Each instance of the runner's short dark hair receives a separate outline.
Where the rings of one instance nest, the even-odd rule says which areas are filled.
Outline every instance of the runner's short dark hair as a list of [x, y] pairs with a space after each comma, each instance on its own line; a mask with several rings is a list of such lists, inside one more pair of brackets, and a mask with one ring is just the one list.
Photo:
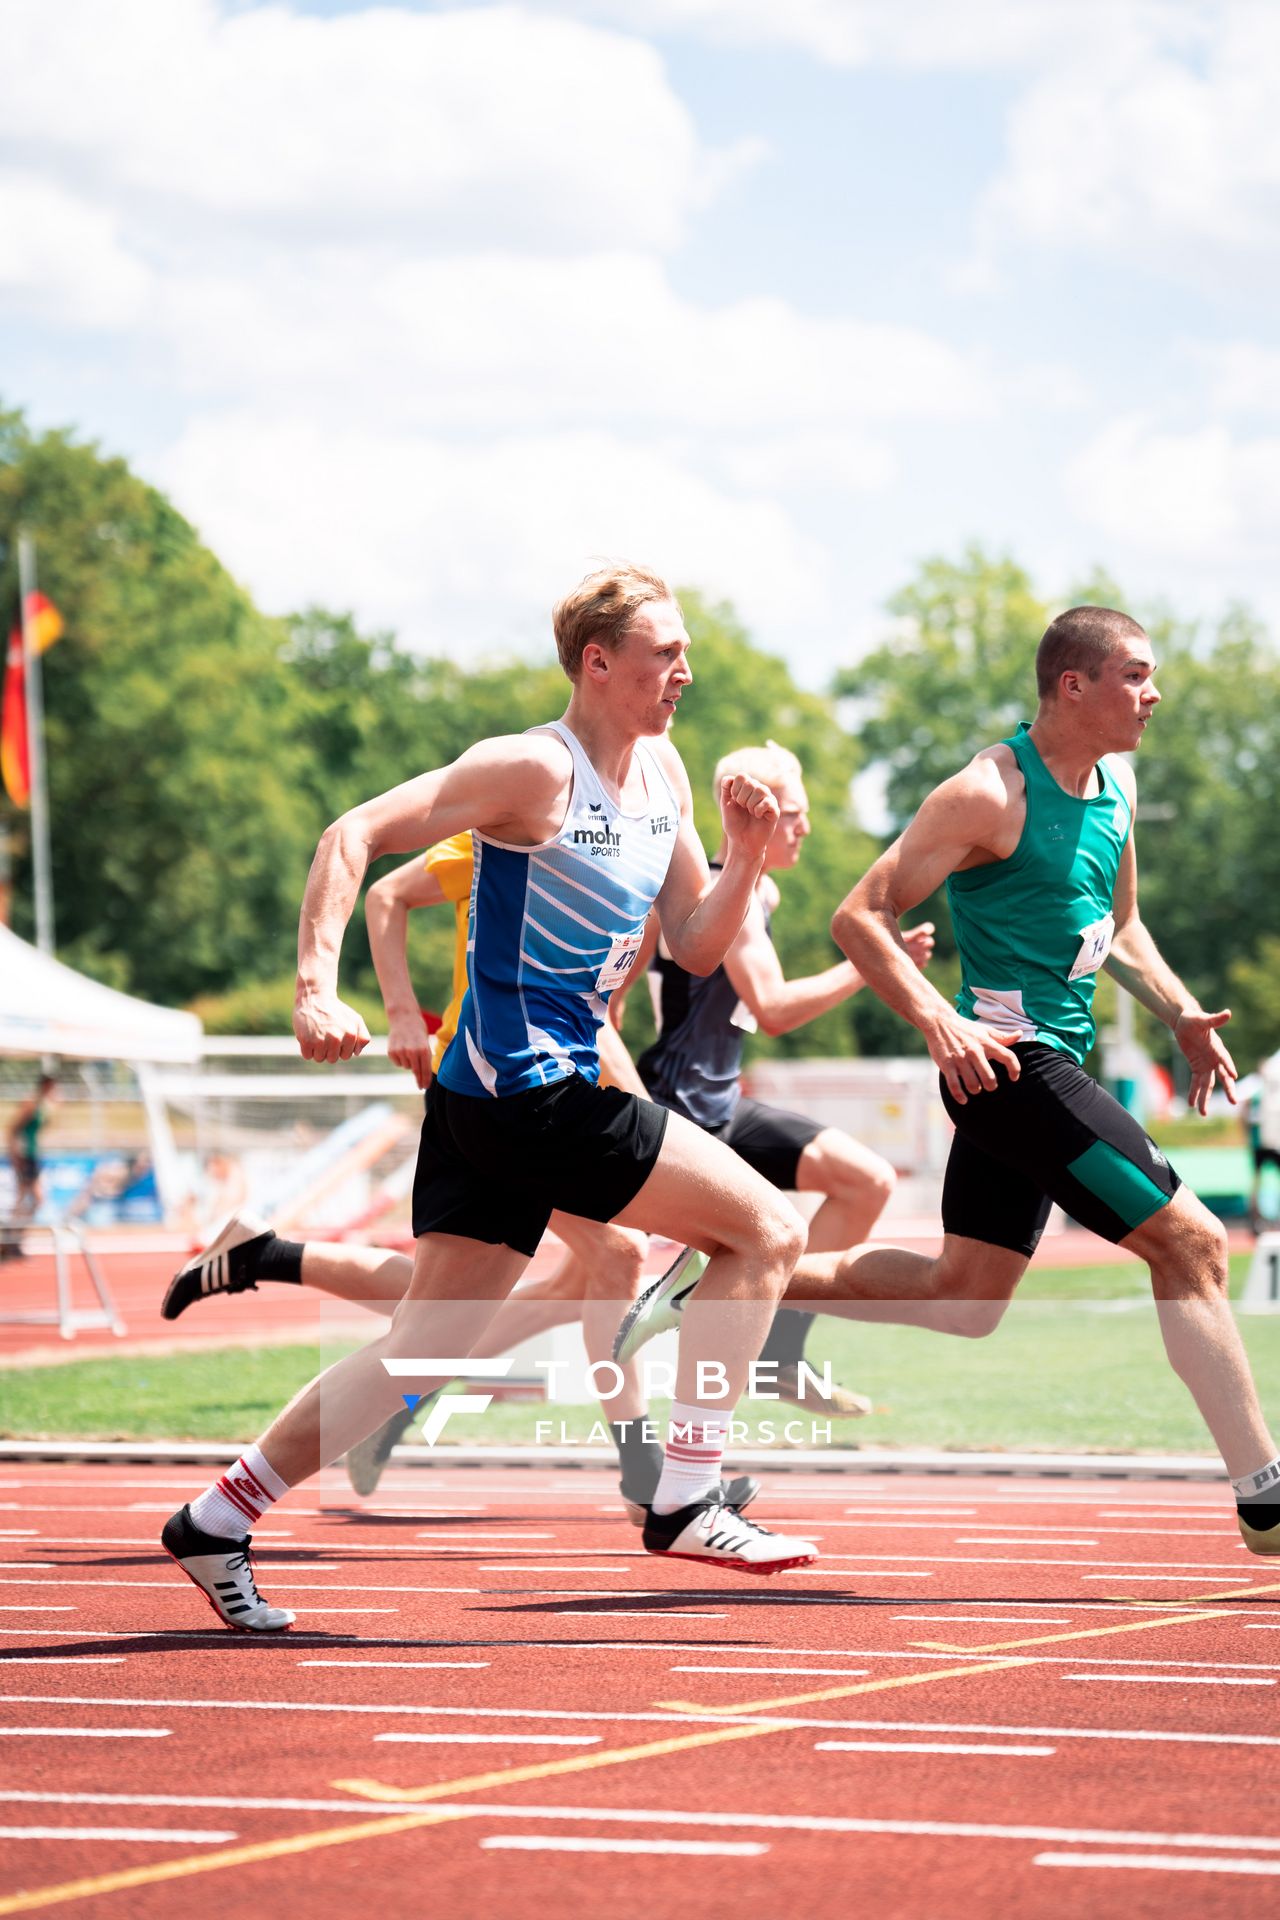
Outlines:
[[1084, 605], [1068, 609], [1051, 622], [1040, 641], [1036, 657], [1037, 693], [1042, 700], [1056, 696], [1061, 674], [1066, 671], [1083, 672], [1090, 680], [1096, 680], [1107, 657], [1127, 641], [1146, 637], [1141, 625], [1123, 612], [1102, 606]]

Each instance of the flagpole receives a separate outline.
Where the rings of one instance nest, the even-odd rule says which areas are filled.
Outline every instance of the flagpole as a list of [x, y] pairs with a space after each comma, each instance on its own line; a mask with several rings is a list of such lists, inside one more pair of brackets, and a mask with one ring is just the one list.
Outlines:
[[36, 566], [34, 538], [28, 531], [18, 532], [19, 591], [25, 686], [36, 941], [39, 950], [53, 956], [55, 943], [49, 821], [45, 768], [41, 665], [33, 630], [33, 608], [36, 589]]

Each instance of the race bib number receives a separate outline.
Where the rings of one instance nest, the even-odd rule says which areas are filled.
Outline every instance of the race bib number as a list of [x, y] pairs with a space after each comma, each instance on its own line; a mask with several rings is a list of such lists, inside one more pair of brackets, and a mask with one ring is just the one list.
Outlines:
[[641, 932], [620, 935], [614, 942], [596, 982], [596, 993], [601, 995], [613, 992], [628, 975], [633, 966], [641, 945], [642, 936]]
[[1087, 927], [1082, 931], [1080, 948], [1069, 975], [1071, 981], [1095, 974], [1102, 967], [1110, 950], [1115, 927], [1114, 917], [1110, 914]]

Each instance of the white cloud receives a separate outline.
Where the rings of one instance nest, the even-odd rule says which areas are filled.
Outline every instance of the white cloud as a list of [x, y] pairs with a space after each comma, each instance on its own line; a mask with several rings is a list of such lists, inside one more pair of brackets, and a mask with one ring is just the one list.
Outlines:
[[1267, 577], [1275, 576], [1274, 530], [1280, 510], [1280, 437], [1235, 438], [1220, 424], [1183, 432], [1163, 430], [1141, 415], [1116, 422], [1084, 447], [1071, 463], [1065, 477], [1068, 497], [1083, 521], [1114, 542], [1124, 542], [1142, 554], [1180, 566], [1188, 563], [1215, 567], [1248, 564]]
[[655, 51], [640, 40], [573, 20], [529, 14], [512, 5], [424, 14], [387, 7], [319, 20], [273, 6], [231, 12], [209, 0], [113, 0], [108, 28], [99, 0], [6, 0], [5, 59], [9, 76], [0, 148], [16, 143], [74, 182], [145, 207], [153, 226], [181, 227], [195, 210], [233, 236], [246, 222], [281, 239], [442, 244], [457, 251], [479, 233], [481, 244], [568, 250], [613, 245], [667, 248], [679, 241], [689, 216], [724, 176], [724, 157], [707, 154]]
[[116, 219], [105, 211], [30, 173], [0, 171], [0, 292], [17, 308], [54, 322], [72, 321], [91, 327], [120, 327], [136, 321], [145, 309], [152, 281], [146, 269], [121, 243]]
[[547, 647], [549, 606], [601, 555], [627, 555], [650, 562], [674, 580], [694, 580], [710, 593], [729, 595], [758, 632], [784, 644], [826, 608], [830, 593], [830, 560], [775, 501], [718, 487], [693, 472], [682, 449], [586, 431], [512, 437], [481, 446], [353, 429], [337, 431], [300, 417], [266, 422], [244, 413], [197, 418], [151, 471], [225, 561], [275, 611], [314, 601], [358, 608], [364, 624], [391, 624], [413, 648], [473, 657], [505, 647]]
[[720, 44], [744, 47], [786, 46], [806, 53], [824, 64], [849, 68], [879, 65], [925, 69], [985, 69], [1043, 63], [1087, 44], [1129, 33], [1187, 38], [1200, 31], [1202, 16], [1217, 9], [1210, 0], [1006, 0], [876, 0], [732, 0], [532, 0], [560, 12], [613, 22], [639, 32], [680, 34]]
[[653, 431], [711, 429], [751, 435], [843, 428], [900, 417], [960, 420], [988, 414], [996, 400], [984, 367], [920, 330], [807, 317], [779, 299], [754, 299], [704, 309], [678, 296], [658, 261], [637, 254], [545, 261], [504, 254], [387, 263], [329, 252], [266, 268], [258, 277], [176, 277], [157, 303], [150, 323], [156, 346], [177, 357], [187, 382], [197, 391], [259, 396], [274, 407], [312, 402], [335, 418], [358, 416], [432, 432], [498, 432], [610, 422]]
[[1198, 10], [1206, 41], [1179, 59], [1177, 46], [1135, 31], [1080, 46], [1076, 56], [1034, 82], [1010, 114], [1007, 166], [988, 193], [979, 218], [980, 254], [989, 260], [1015, 241], [1107, 252], [1127, 266], [1139, 261], [1200, 283], [1231, 261], [1272, 257], [1280, 194], [1280, 8], [1237, 4]]
[[1214, 407], [1225, 412], [1237, 412], [1255, 415], [1280, 413], [1280, 349], [1247, 341], [1235, 341], [1192, 349], [1194, 357], [1202, 366], [1208, 378], [1209, 400]]

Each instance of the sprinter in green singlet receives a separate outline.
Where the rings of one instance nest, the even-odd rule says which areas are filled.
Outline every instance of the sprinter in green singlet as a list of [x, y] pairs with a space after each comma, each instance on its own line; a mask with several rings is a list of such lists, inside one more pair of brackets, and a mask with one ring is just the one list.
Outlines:
[[[1191, 1069], [1189, 1103], [1203, 1115], [1215, 1083], [1233, 1100], [1236, 1069], [1219, 1033], [1230, 1013], [1204, 1011], [1163, 959], [1139, 915], [1134, 840], [1135, 784], [1131, 767], [1117, 756], [1137, 749], [1159, 702], [1151, 643], [1136, 621], [1112, 609], [1083, 605], [1053, 620], [1037, 649], [1037, 717], [932, 791], [905, 832], [855, 887], [835, 915], [832, 932], [868, 984], [924, 1035], [956, 1130], [943, 1192], [944, 1245], [939, 1258], [887, 1248], [802, 1258], [786, 1294], [853, 1317], [903, 1321], [975, 1336], [997, 1325], [1037, 1245], [1053, 1200], [1103, 1238], [1137, 1253], [1149, 1266], [1168, 1358], [1196, 1401], [1233, 1481], [1242, 1536], [1253, 1552], [1280, 1555], [1280, 1466], [1227, 1300], [1226, 1234], [1130, 1114], [1082, 1069], [1094, 1035], [1092, 992], [1102, 967], [1170, 1028]], [[951, 1007], [910, 960], [899, 920], [946, 881], [962, 968], [962, 989]]]

